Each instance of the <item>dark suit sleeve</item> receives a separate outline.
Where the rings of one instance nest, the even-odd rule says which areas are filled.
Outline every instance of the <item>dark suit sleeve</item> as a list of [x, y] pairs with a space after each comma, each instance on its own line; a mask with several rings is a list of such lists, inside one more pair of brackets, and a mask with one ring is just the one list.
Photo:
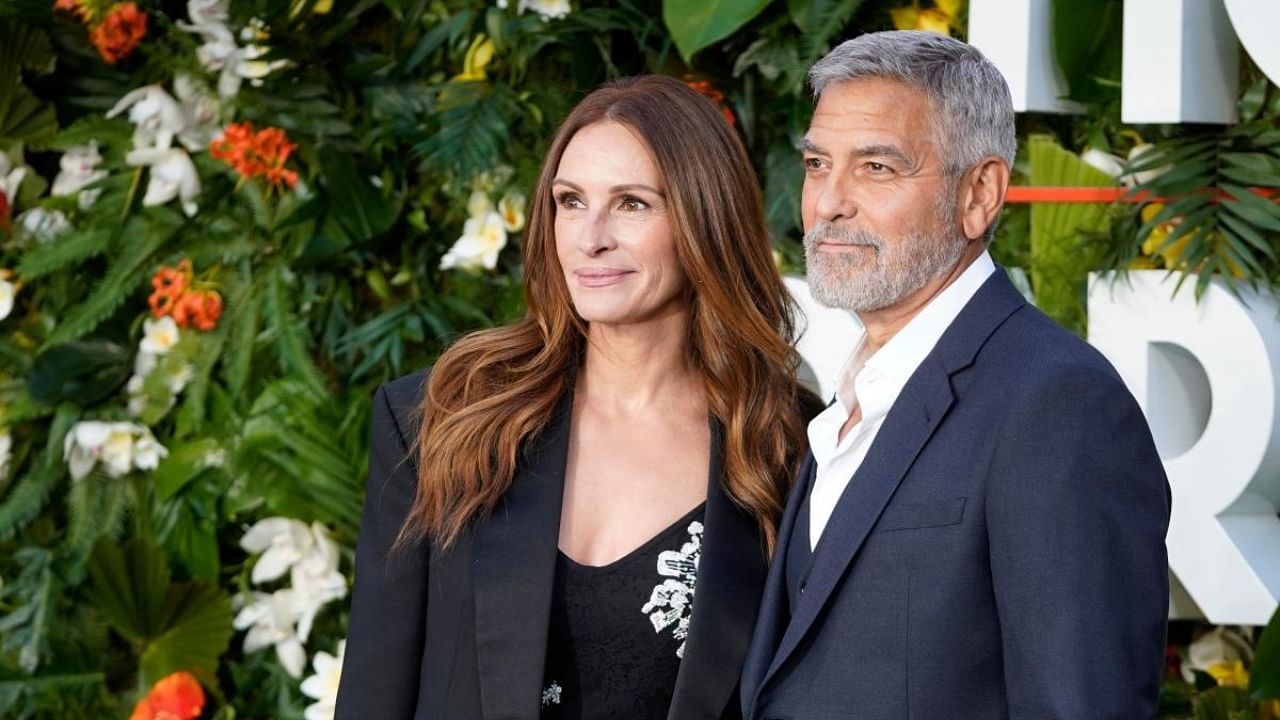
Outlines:
[[1118, 378], [1103, 368], [1090, 366], [1059, 371], [1038, 381], [1028, 391], [1016, 393], [992, 460], [986, 507], [992, 579], [1000, 622], [1010, 720], [1134, 720], [1154, 717], [1162, 668], [1167, 628], [1168, 580], [1165, 541], [1170, 505], [1167, 481], [1144, 418], [1135, 401]]
[[392, 397], [387, 390], [398, 383], [379, 389], [373, 403], [369, 465], [364, 512], [356, 550], [355, 579], [350, 623], [335, 713], [338, 720], [364, 720], [370, 718], [394, 720], [413, 717], [418, 697], [427, 599], [428, 562], [426, 549], [421, 545], [390, 551], [413, 500], [417, 481], [413, 461], [392, 404], [399, 408], [413, 402], [412, 398]]

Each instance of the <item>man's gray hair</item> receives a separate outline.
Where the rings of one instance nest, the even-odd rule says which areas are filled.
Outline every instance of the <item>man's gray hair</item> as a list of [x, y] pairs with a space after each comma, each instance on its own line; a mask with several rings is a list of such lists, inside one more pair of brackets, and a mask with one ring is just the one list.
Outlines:
[[999, 156], [1012, 168], [1016, 152], [1015, 119], [1009, 88], [999, 70], [973, 46], [943, 35], [922, 31], [887, 31], [865, 34], [842, 43], [811, 67], [808, 77], [817, 97], [832, 83], [868, 78], [892, 79], [924, 91], [935, 114], [940, 153], [948, 173], [957, 174], [965, 172], [987, 156]]

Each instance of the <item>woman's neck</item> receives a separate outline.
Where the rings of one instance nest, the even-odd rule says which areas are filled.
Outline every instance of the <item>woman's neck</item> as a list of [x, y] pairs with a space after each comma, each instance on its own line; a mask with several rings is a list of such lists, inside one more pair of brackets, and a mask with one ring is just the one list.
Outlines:
[[616, 416], [632, 416], [657, 409], [665, 411], [688, 410], [693, 404], [705, 409], [699, 377], [689, 365], [687, 349], [688, 313], [682, 310], [646, 322], [611, 325], [594, 322], [589, 328], [585, 360], [578, 376], [576, 391], [580, 402], [587, 402], [594, 410]]

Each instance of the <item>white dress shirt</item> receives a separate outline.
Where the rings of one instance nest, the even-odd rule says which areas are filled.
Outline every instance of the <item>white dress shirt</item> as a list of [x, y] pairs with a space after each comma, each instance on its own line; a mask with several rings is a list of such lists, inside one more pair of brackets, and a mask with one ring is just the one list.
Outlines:
[[[866, 456], [885, 418], [905, 385], [967, 303], [995, 270], [995, 264], [985, 251], [958, 278], [931, 301], [878, 351], [868, 356], [865, 331], [841, 372], [835, 401], [808, 425], [808, 439], [817, 464], [817, 470], [810, 500], [810, 549], [815, 548], [839, 499]], [[862, 417], [840, 442], [839, 433], [854, 409], [861, 406]]]

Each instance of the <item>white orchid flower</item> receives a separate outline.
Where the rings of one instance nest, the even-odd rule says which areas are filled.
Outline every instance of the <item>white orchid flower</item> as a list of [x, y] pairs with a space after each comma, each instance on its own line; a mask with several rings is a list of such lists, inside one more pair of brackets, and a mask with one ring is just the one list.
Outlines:
[[248, 630], [243, 645], [244, 652], [249, 653], [273, 646], [283, 667], [293, 678], [301, 678], [306, 658], [302, 643], [293, 629], [296, 617], [294, 612], [293, 591], [285, 589], [269, 594], [258, 592], [253, 593], [253, 601], [238, 612], [232, 622], [235, 630]]
[[172, 140], [185, 128], [185, 116], [179, 103], [159, 85], [150, 85], [133, 90], [120, 99], [105, 116], [110, 119], [128, 110], [128, 118], [135, 126], [133, 145], [135, 150], [156, 148], [167, 149], [172, 146]]
[[506, 246], [507, 236], [502, 215], [496, 212], [491, 211], [482, 216], [470, 218], [465, 222], [463, 234], [441, 260], [440, 268], [444, 270], [456, 268], [475, 269], [482, 268], [495, 269], [500, 251]]
[[25, 233], [42, 243], [50, 242], [58, 236], [70, 229], [70, 223], [65, 214], [59, 210], [48, 210], [37, 206], [25, 212], [18, 219], [18, 223]]
[[1124, 160], [1118, 156], [1093, 148], [1089, 148], [1080, 155], [1082, 161], [1113, 178], [1119, 178], [1123, 171]]
[[254, 567], [251, 577], [253, 584], [259, 584], [278, 579], [306, 554], [312, 550], [315, 540], [309, 527], [300, 521], [282, 517], [272, 517], [261, 520], [250, 527], [240, 541], [241, 547], [247, 552], [261, 555]]
[[[134, 372], [134, 377], [146, 377], [156, 366], [157, 362], [157, 358], [156, 354], [139, 349], [141, 350], [135, 355]], [[144, 321], [144, 337], [145, 333], [146, 320]]]
[[165, 379], [165, 383], [168, 390], [175, 396], [181, 392], [191, 380], [194, 374], [194, 367], [189, 363], [184, 363]]
[[143, 199], [144, 206], [154, 206], [166, 204], [176, 198], [180, 200], [183, 211], [189, 218], [199, 212], [196, 200], [201, 191], [201, 184], [195, 165], [184, 150], [173, 148], [165, 149], [149, 148], [132, 150], [126, 156], [126, 163], [135, 166], [147, 166], [151, 168], [148, 186]]
[[526, 220], [524, 211], [526, 202], [524, 195], [516, 191], [511, 191], [504, 195], [498, 206], [498, 211], [502, 216], [505, 230], [509, 233], [519, 232], [524, 227]]
[[304, 642], [307, 638], [315, 616], [323, 606], [346, 595], [347, 583], [345, 576], [339, 571], [339, 549], [330, 537], [326, 528], [321, 523], [313, 523], [311, 527], [313, 542], [311, 549], [301, 556], [292, 566], [290, 573], [291, 586], [295, 593], [296, 610], [298, 614], [298, 635]]
[[261, 87], [265, 77], [289, 64], [288, 60], [265, 61], [260, 59], [269, 52], [269, 48], [259, 45], [251, 44], [236, 49], [226, 60], [222, 67], [218, 84], [219, 94], [226, 99], [235, 96], [244, 80], [248, 80], [253, 87]]
[[133, 448], [132, 457], [134, 467], [139, 470], [148, 471], [156, 469], [162, 459], [168, 455], [168, 450], [156, 440], [149, 430], [145, 430], [136, 438]]
[[224, 0], [189, 0], [187, 4], [188, 14], [192, 24], [199, 26], [203, 26], [226, 23], [229, 16], [228, 3]]
[[1188, 648], [1188, 661], [1181, 666], [1181, 673], [1187, 682], [1195, 682], [1194, 671], [1208, 672], [1216, 666], [1238, 662], [1252, 662], [1253, 654], [1249, 641], [1237, 633], [1224, 627], [1217, 627], [1194, 640]]
[[87, 209], [98, 197], [100, 190], [84, 190], [85, 187], [106, 177], [108, 173], [104, 170], [96, 169], [103, 159], [96, 144], [90, 143], [67, 148], [59, 160], [60, 170], [53, 182], [51, 196], [67, 196], [79, 193], [79, 204], [82, 209]]
[[[558, 19], [567, 16], [571, 11], [569, 0], [519, 0], [518, 11], [521, 15], [527, 10], [533, 10], [544, 20]], [[504, 9], [508, 8], [508, 0], [497, 0], [497, 8]]]
[[6, 278], [0, 276], [0, 320], [3, 320], [9, 316], [13, 310], [16, 293], [16, 286]]
[[[180, 339], [180, 331], [174, 318], [169, 315], [158, 319], [149, 318], [144, 321], [144, 336], [139, 345], [140, 355], [144, 354], [158, 356], [166, 354], [176, 346]], [[151, 364], [154, 365], [154, 357]], [[139, 361], [135, 359], [135, 365]]]
[[155, 468], [159, 460], [167, 455], [169, 451], [156, 441], [149, 429], [135, 423], [123, 422], [81, 421], [72, 427], [64, 441], [64, 457], [67, 461], [73, 481], [83, 479], [99, 461], [111, 477], [122, 477], [133, 469], [150, 470]]
[[113, 423], [97, 421], [82, 421], [75, 424], [66, 435], [64, 441], [64, 458], [68, 463], [72, 480], [79, 480], [87, 476], [97, 462], [102, 447], [112, 433]]
[[204, 89], [202, 85], [189, 75], [182, 73], [176, 76], [173, 83], [174, 93], [179, 101], [184, 115], [185, 125], [178, 137], [180, 142], [191, 152], [204, 151], [220, 131], [219, 117], [221, 110], [221, 104], [215, 96]]
[[467, 205], [468, 215], [471, 218], [482, 217], [490, 213], [494, 208], [489, 196], [484, 192], [480, 190], [475, 190], [470, 194]]
[[[11, 452], [12, 440], [8, 428], [0, 428], [0, 479], [7, 477], [9, 463], [11, 459]], [[341, 646], [338, 653], [341, 655]]]
[[312, 663], [314, 674], [303, 680], [300, 689], [304, 695], [317, 701], [304, 708], [304, 720], [333, 720], [335, 712], [337, 695], [345, 651], [345, 640], [339, 642], [336, 655], [331, 655], [322, 651], [318, 652], [313, 656]]
[[27, 167], [14, 167], [11, 160], [6, 153], [0, 150], [0, 190], [8, 199], [11, 206], [15, 204], [18, 190], [27, 173]]
[[214, 23], [202, 25], [178, 22], [177, 26], [182, 30], [200, 35], [204, 43], [197, 49], [197, 58], [202, 67], [210, 72], [222, 70], [227, 61], [238, 49], [234, 36], [230, 29], [223, 23]]

